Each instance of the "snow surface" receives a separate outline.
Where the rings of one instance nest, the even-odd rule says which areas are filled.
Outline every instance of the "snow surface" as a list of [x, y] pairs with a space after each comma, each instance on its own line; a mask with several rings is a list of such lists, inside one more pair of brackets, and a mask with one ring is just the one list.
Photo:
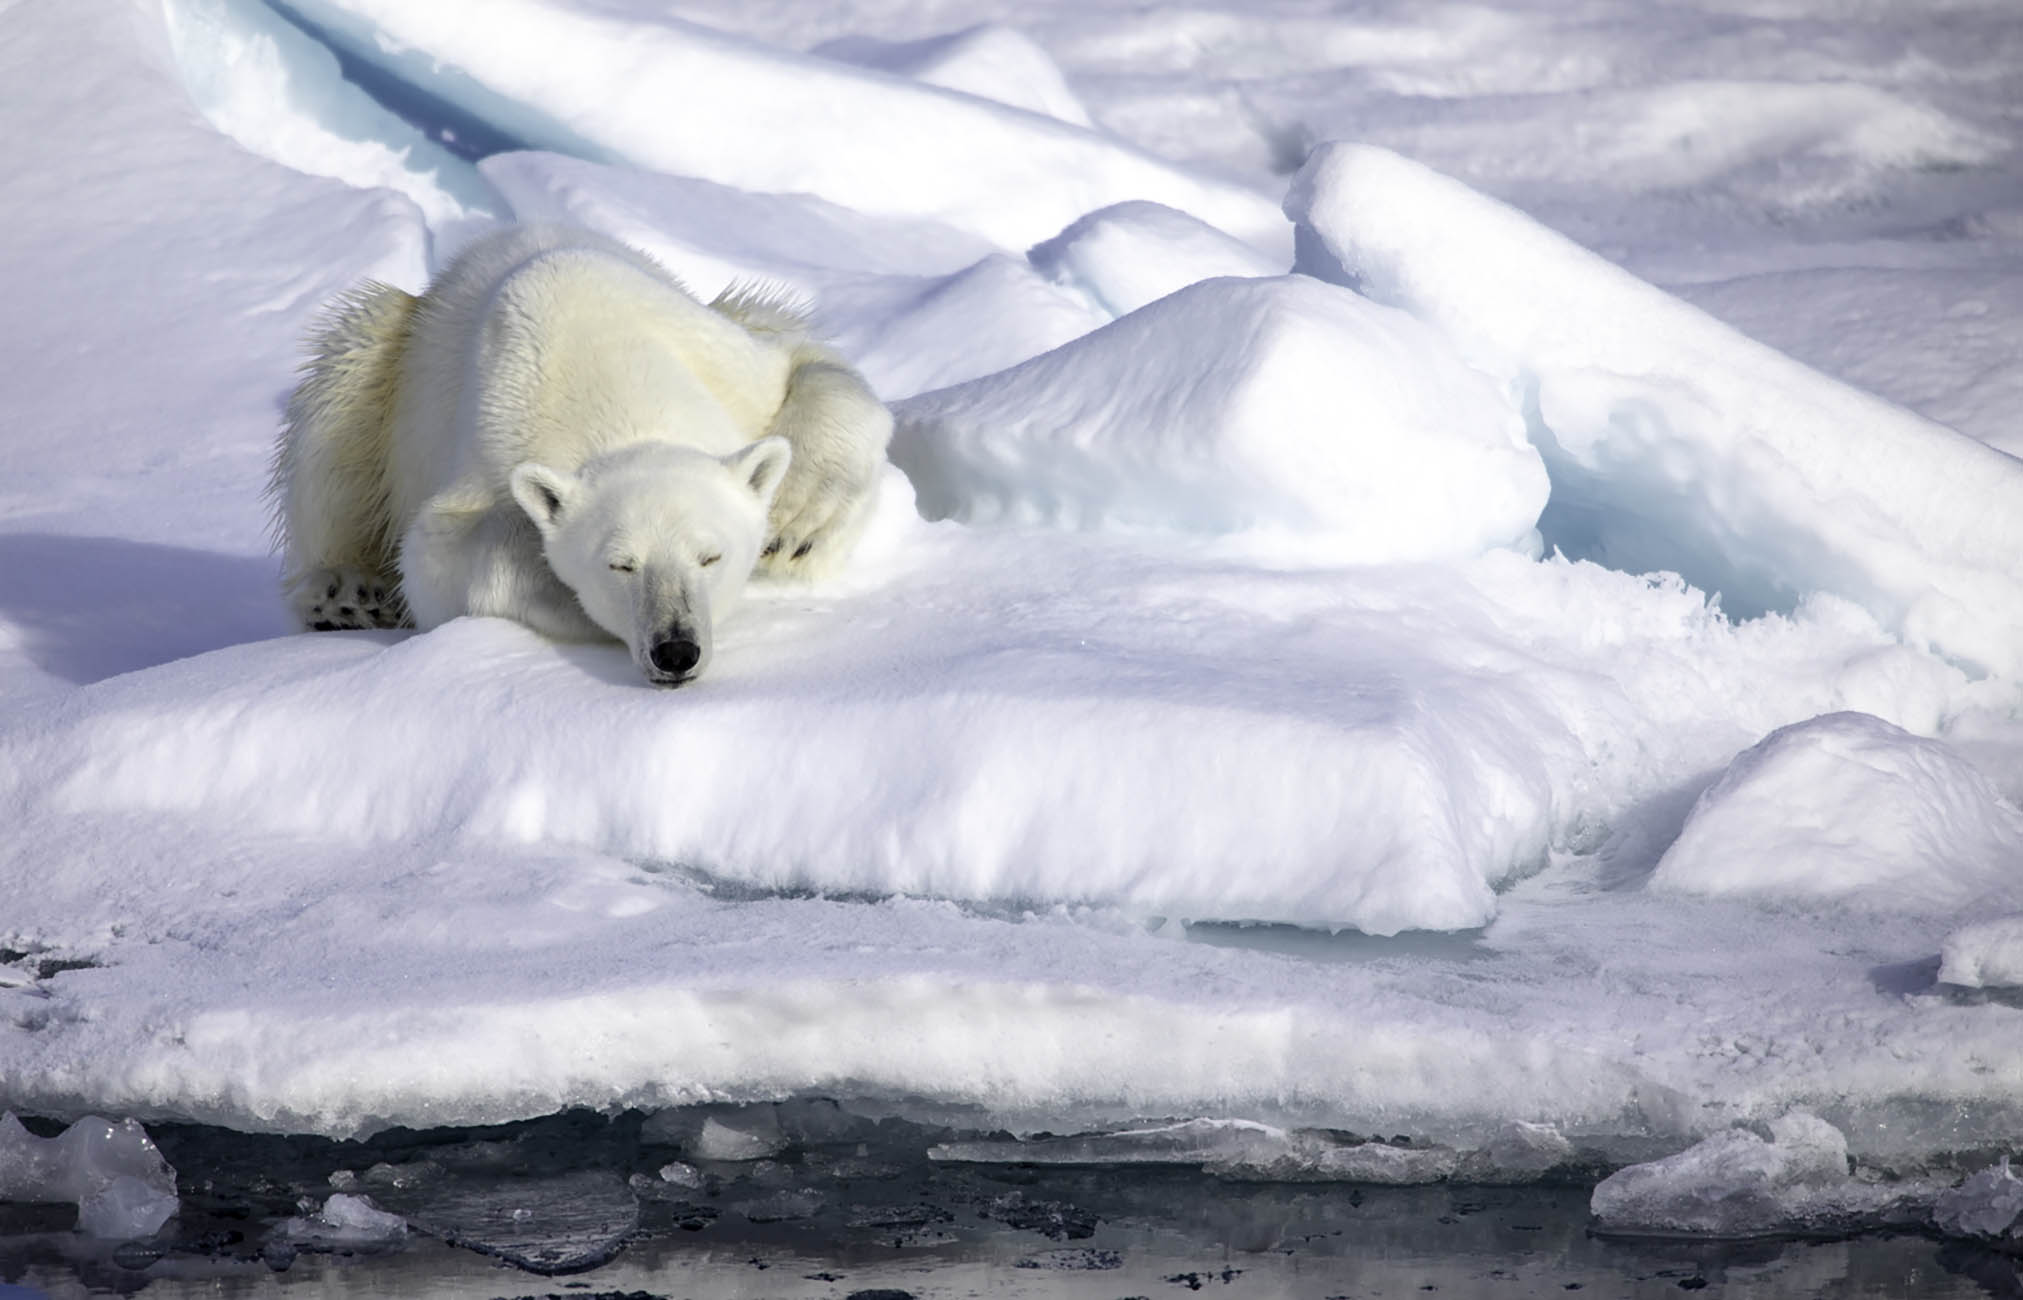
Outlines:
[[[94, 1112], [340, 1134], [616, 1107], [836, 1095], [985, 1129], [1122, 1132], [1198, 1121], [1288, 1134], [1256, 1176], [1486, 1177], [1575, 1148], [1689, 1143], [1806, 1108], [1867, 1162], [2014, 1145], [2023, 1117], [2023, 1008], [1945, 987], [2004, 943], [1971, 928], [2018, 907], [2009, 827], [2023, 784], [2015, 462], [1923, 419], [1948, 414], [2011, 446], [2023, 284], [2023, 18], [2000, 0], [1964, 0], [1929, 32], [1889, 5], [1370, 5], [1332, 16], [1295, 3], [1163, 11], [1128, 3], [850, 4], [501, 0], [478, 29], [450, 8], [373, 0], [76, 2], [0, 9], [0, 274], [7, 419], [0, 462], [0, 1106], [69, 1119]], [[897, 468], [857, 563], [833, 585], [763, 589], [724, 630], [713, 677], [677, 694], [642, 690], [615, 647], [552, 645], [511, 624], [465, 620], [429, 634], [287, 635], [259, 490], [302, 333], [324, 301], [366, 275], [414, 288], [492, 214], [580, 221], [646, 247], [704, 291], [756, 276], [797, 288], [914, 430]], [[1023, 29], [1094, 123], [1045, 116], [973, 59], [958, 90], [808, 51], [917, 49], [983, 24]], [[1321, 149], [1295, 187], [1302, 279], [1280, 203], [1311, 144], [1358, 136], [1433, 166], [1353, 145]], [[1320, 1129], [1411, 1135], [1412, 1146], [1309, 1141]]]

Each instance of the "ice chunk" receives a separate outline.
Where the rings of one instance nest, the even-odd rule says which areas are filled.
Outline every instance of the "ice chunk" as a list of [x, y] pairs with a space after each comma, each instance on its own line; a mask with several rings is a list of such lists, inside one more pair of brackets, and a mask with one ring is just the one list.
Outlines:
[[1829, 900], [1885, 911], [1944, 914], [1984, 899], [2023, 904], [2023, 814], [2001, 797], [1987, 778], [1953, 748], [1939, 741], [1922, 739], [1867, 714], [1843, 711], [1780, 728], [1739, 756], [1699, 798], [1677, 839], [1664, 854], [1650, 880], [1651, 888], [1699, 894], [1785, 900]]
[[1187, 214], [1152, 202], [1134, 201], [1105, 208], [1078, 219], [1059, 234], [1029, 249], [1028, 258], [1034, 267], [1058, 282], [1076, 285], [1113, 317], [1124, 315], [1190, 284], [1215, 277], [1256, 277], [1281, 273], [1285, 265]]
[[329, 1195], [319, 1210], [285, 1220], [275, 1228], [275, 1239], [299, 1250], [338, 1250], [369, 1246], [390, 1246], [404, 1240], [408, 1231], [406, 1219], [378, 1208], [369, 1197], [341, 1192]]
[[2023, 1182], [2012, 1171], [2007, 1157], [1999, 1162], [1968, 1177], [1958, 1187], [1944, 1191], [1935, 1199], [1930, 1216], [1933, 1226], [1946, 1235], [2002, 1243], [2023, 1243]]
[[1488, 1144], [1466, 1156], [1457, 1170], [1456, 1177], [1467, 1182], [1506, 1185], [1530, 1183], [1573, 1161], [1577, 1155], [1572, 1144], [1554, 1125], [1515, 1120], [1495, 1135]]
[[1297, 267], [1409, 311], [1449, 335], [1464, 357], [1505, 384], [1522, 406], [1553, 477], [1553, 502], [1539, 526], [1548, 544], [1632, 571], [1669, 569], [1722, 598], [1733, 614], [1788, 607], [1804, 592], [1827, 591], [1854, 598], [1909, 641], [1997, 673], [2023, 671], [2023, 578], [2013, 560], [2023, 549], [2023, 463], [1799, 364], [1630, 275], [1494, 200], [1383, 149], [1337, 144], [1318, 150], [1295, 179], [1285, 209], [1297, 224]]
[[1674, 1156], [1621, 1169], [1595, 1187], [1590, 1209], [1603, 1226], [1616, 1230], [1737, 1237], [1807, 1230], [1835, 1230], [1875, 1220], [1907, 1198], [1908, 1188], [1862, 1183], [1850, 1178], [1845, 1137], [1836, 1127], [1806, 1112], [1792, 1111], [1770, 1123], [1770, 1140], [1744, 1128], [1723, 1131]]
[[706, 1117], [688, 1150], [695, 1159], [726, 1161], [744, 1161], [759, 1160], [779, 1154], [789, 1145], [770, 1110], [759, 1109], [746, 1112], [729, 1121], [714, 1116]]
[[1948, 936], [1942, 947], [1938, 982], [1972, 988], [2023, 988], [2023, 915], [2012, 915], [1962, 927]]
[[0, 1115], [0, 1201], [75, 1202], [78, 1207], [78, 1229], [88, 1235], [110, 1239], [130, 1239], [151, 1236], [179, 1209], [174, 1173], [139, 1123], [129, 1118], [116, 1124], [97, 1116], [84, 1116], [55, 1138], [41, 1139], [29, 1133], [11, 1111]]
[[[292, 0], [291, 6], [355, 57], [534, 146], [763, 192], [806, 193], [870, 214], [933, 218], [1011, 249], [1025, 249], [1087, 211], [1132, 198], [1172, 205], [1273, 252], [1288, 247], [1289, 230], [1267, 200], [1238, 185], [1185, 171], [1104, 134], [981, 98], [752, 42], [672, 18], [638, 22], [577, 11], [549, 0], [496, 0], [478, 25], [447, 9], [392, 0]], [[672, 123], [707, 124], [700, 129], [669, 129]]]
[[1336, 555], [1357, 562], [1415, 561], [1466, 555], [1527, 541], [1546, 497], [1547, 478], [1515, 412], [1491, 384], [1459, 362], [1440, 338], [1405, 315], [1303, 277], [1216, 280], [1189, 287], [1075, 342], [1006, 372], [900, 403], [890, 456], [913, 480], [922, 512], [931, 518], [1220, 533], [1254, 530], [1329, 534]]
[[939, 1161], [1087, 1166], [1172, 1165], [1197, 1167], [1224, 1178], [1251, 1181], [1343, 1182], [1412, 1185], [1440, 1181], [1454, 1174], [1460, 1162], [1456, 1151], [1440, 1145], [1410, 1146], [1349, 1140], [1318, 1130], [1289, 1130], [1245, 1120], [1195, 1119], [1172, 1124], [1066, 1137], [968, 1140], [941, 1144], [929, 1149], [929, 1158]]
[[983, 23], [952, 33], [911, 41], [887, 41], [860, 35], [839, 38], [814, 47], [817, 54], [988, 99], [1085, 127], [1092, 125], [1087, 109], [1069, 86], [1058, 65], [1032, 39], [1016, 29], [993, 23]]

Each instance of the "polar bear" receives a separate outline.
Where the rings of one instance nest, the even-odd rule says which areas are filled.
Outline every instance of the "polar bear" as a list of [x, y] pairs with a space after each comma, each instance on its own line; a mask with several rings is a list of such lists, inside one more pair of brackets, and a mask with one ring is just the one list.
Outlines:
[[709, 664], [713, 622], [737, 602], [750, 575], [813, 576], [842, 562], [871, 509], [893, 420], [859, 374], [811, 336], [805, 316], [777, 297], [733, 289], [706, 306], [648, 257], [602, 235], [561, 226], [508, 227], [476, 241], [419, 296], [370, 282], [339, 301], [312, 340], [304, 377], [289, 402], [269, 482], [288, 600], [304, 628], [433, 627], [462, 614], [508, 616], [558, 640], [620, 639], [652, 683], [679, 686]]

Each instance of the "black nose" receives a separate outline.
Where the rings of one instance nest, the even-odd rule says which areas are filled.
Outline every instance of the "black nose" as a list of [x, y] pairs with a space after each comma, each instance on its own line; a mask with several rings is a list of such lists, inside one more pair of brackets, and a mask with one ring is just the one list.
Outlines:
[[656, 643], [651, 647], [648, 658], [653, 667], [662, 673], [672, 676], [682, 675], [694, 668], [701, 656], [700, 645], [686, 639], [671, 638]]

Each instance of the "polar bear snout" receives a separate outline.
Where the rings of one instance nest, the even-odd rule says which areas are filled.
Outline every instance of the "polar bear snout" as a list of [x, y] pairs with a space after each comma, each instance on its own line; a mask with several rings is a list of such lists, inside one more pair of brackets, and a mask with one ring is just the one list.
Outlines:
[[702, 658], [702, 648], [696, 641], [677, 632], [653, 643], [648, 652], [649, 677], [658, 685], [680, 686], [693, 677]]

